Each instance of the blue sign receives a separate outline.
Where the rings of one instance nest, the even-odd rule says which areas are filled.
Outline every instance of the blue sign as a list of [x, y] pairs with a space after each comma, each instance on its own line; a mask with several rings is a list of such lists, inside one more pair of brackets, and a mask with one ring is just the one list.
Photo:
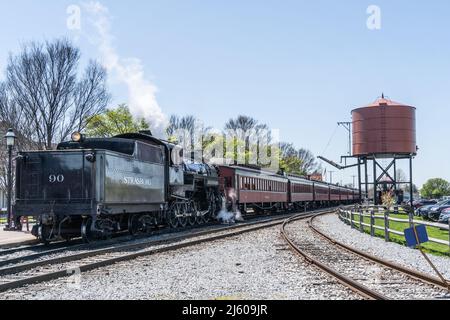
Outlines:
[[[416, 237], [414, 230], [414, 228], [411, 228], [404, 230], [405, 237], [408, 247], [414, 247], [420, 244], [428, 242], [429, 240], [427, 232], [425, 225], [419, 225], [415, 227], [417, 234], [417, 238]], [[418, 237], [419, 243], [416, 242]]]

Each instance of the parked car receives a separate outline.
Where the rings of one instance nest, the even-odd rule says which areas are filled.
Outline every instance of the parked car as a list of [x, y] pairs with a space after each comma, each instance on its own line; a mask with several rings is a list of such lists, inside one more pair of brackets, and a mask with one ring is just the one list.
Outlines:
[[443, 201], [439, 202], [435, 203], [437, 204], [425, 205], [419, 208], [415, 211], [415, 214], [420, 217], [421, 217], [426, 220], [429, 220], [429, 216], [428, 216], [430, 209], [435, 207], [438, 206], [446, 204], [447, 201]]
[[445, 200], [447, 201], [443, 201], [435, 205], [430, 207], [428, 210], [428, 217], [430, 220], [437, 221], [439, 220], [441, 212], [445, 209], [450, 208], [450, 200]]
[[439, 223], [443, 223], [448, 224], [450, 219], [450, 208], [446, 208], [448, 209], [443, 209], [441, 213], [438, 221]]
[[424, 206], [431, 205], [436, 205], [438, 202], [435, 200], [431, 200], [421, 199], [423, 200], [414, 201], [413, 205], [415, 209], [418, 209]]
[[414, 211], [417, 216], [424, 218], [422, 219], [428, 220], [428, 213], [429, 209], [433, 207], [434, 206], [438, 205], [440, 203], [436, 203], [438, 204], [425, 205], [421, 207]]

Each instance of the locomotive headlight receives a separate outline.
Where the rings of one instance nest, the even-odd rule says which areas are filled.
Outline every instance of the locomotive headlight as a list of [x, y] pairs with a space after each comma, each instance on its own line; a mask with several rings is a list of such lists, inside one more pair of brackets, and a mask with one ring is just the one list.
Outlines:
[[79, 132], [74, 132], [71, 136], [72, 141], [75, 142], [80, 143], [78, 142], [83, 142], [84, 138], [84, 136]]

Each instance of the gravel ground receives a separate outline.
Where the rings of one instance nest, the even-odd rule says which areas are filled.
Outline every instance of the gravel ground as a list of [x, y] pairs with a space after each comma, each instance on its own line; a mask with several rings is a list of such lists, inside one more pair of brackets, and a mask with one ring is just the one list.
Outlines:
[[278, 227], [246, 234], [228, 239], [213, 242], [121, 263], [82, 274], [79, 286], [62, 279], [0, 293], [0, 299], [84, 299], [88, 300], [99, 299], [217, 299], [262, 299], [360, 299], [355, 294], [318, 270], [293, 255], [281, 238]]
[[[370, 237], [370, 235], [361, 233], [340, 221], [337, 215], [328, 215], [317, 218], [314, 223], [319, 230], [339, 241], [360, 250], [381, 258], [395, 262], [412, 269], [421, 271], [430, 275], [437, 276], [429, 264], [425, 260], [419, 251], [394, 243], [387, 243], [381, 238]], [[446, 257], [434, 256], [428, 255], [439, 271], [443, 273], [447, 279], [450, 279], [450, 259]]]

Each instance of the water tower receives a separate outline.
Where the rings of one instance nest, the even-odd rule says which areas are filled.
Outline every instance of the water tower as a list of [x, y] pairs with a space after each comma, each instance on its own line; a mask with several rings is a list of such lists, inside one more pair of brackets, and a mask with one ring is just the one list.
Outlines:
[[[345, 167], [321, 156], [317, 157], [340, 170], [357, 166], [360, 198], [368, 197], [370, 185], [374, 191], [374, 204], [378, 206], [381, 202], [381, 193], [393, 190], [401, 202], [403, 195], [400, 189], [400, 185], [409, 185], [409, 201], [413, 200], [413, 184], [412, 180], [413, 172], [412, 168], [413, 158], [417, 155], [416, 134], [416, 108], [387, 99], [383, 95], [370, 105], [352, 110], [352, 122], [339, 122], [338, 124], [344, 126], [349, 133], [349, 155], [341, 158], [346, 160]], [[409, 166], [409, 178], [398, 177], [397, 172], [398, 161], [407, 161]], [[356, 164], [347, 165], [347, 159], [358, 159]], [[373, 172], [368, 173], [368, 165], [372, 161]]]
[[[399, 195], [399, 185], [409, 185], [410, 202], [413, 198], [413, 184], [412, 180], [413, 172], [412, 168], [413, 158], [417, 155], [416, 132], [416, 108], [387, 99], [383, 96], [368, 106], [355, 109], [352, 112], [353, 157], [358, 159], [359, 190], [365, 189], [365, 195], [369, 190], [369, 185], [373, 186], [375, 206], [381, 203], [381, 192], [392, 191]], [[401, 181], [397, 175], [397, 162], [405, 159], [409, 161], [409, 178], [405, 181]], [[373, 162], [373, 178], [369, 182], [368, 161]], [[364, 183], [361, 176], [364, 167]]]

